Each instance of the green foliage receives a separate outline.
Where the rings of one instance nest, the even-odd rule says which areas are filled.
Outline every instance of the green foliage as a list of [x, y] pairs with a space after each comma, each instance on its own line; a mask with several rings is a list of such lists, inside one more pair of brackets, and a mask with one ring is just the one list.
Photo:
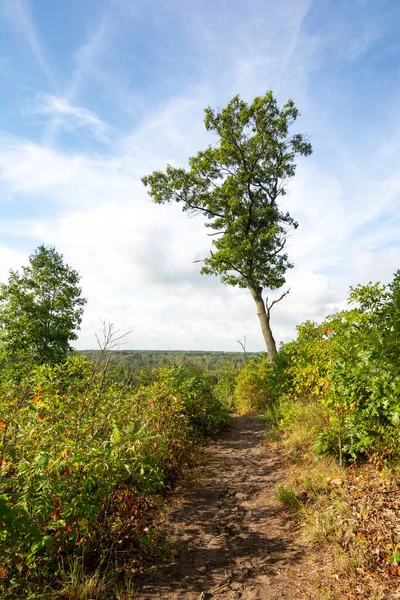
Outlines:
[[313, 402], [320, 407], [323, 419], [316, 441], [316, 452], [336, 454], [340, 460], [356, 458], [363, 455], [378, 460], [399, 456], [400, 390], [400, 356], [399, 352], [400, 300], [399, 271], [389, 286], [370, 284], [351, 289], [350, 302], [356, 307], [328, 317], [320, 326], [309, 321], [298, 327], [298, 340], [283, 346], [275, 363], [269, 381], [276, 422], [280, 420], [288, 405], [306, 401]]
[[71, 356], [63, 363], [53, 366], [46, 364], [33, 367], [27, 380], [10, 388], [10, 381], [0, 387], [0, 552], [3, 584], [15, 589], [15, 596], [24, 598], [36, 583], [58, 574], [66, 557], [82, 558], [97, 566], [110, 559], [110, 554], [117, 545], [119, 553], [139, 552], [146, 538], [144, 516], [151, 503], [151, 497], [168, 489], [191, 454], [192, 450], [205, 436], [215, 435], [227, 424], [227, 413], [215, 397], [208, 379], [199, 371], [173, 367], [167, 367], [155, 372], [151, 380], [135, 389], [122, 384], [110, 369], [108, 360], [99, 361], [96, 365], [83, 356]]
[[[225, 371], [231, 373], [234, 378], [246, 359], [243, 352], [201, 351], [153, 351], [131, 350], [119, 350], [110, 352], [111, 364], [120, 367], [121, 376], [136, 381], [141, 377], [140, 373], [147, 372], [149, 373], [160, 367], [171, 366], [183, 366], [189, 369], [202, 370], [209, 373], [214, 383], [224, 376]], [[99, 349], [80, 352], [92, 360], [96, 361], [100, 353]], [[249, 357], [255, 354], [248, 353]]]
[[29, 266], [22, 268], [22, 273], [11, 270], [7, 284], [0, 284], [0, 357], [4, 363], [17, 365], [17, 369], [21, 370], [23, 363], [56, 363], [64, 359], [71, 349], [70, 342], [77, 338], [76, 333], [81, 321], [85, 301], [81, 296], [78, 273], [63, 262], [63, 257], [54, 248], [41, 245], [29, 259]]
[[311, 146], [300, 133], [290, 136], [289, 129], [298, 117], [298, 111], [290, 99], [280, 110], [272, 92], [268, 92], [264, 97], [256, 97], [249, 106], [237, 95], [221, 111], [215, 111], [208, 107], [205, 111], [205, 125], [207, 130], [217, 135], [217, 143], [189, 159], [189, 171], [168, 165], [165, 172], [158, 171], [142, 179], [143, 183], [150, 188], [150, 194], [156, 202], [161, 203], [175, 201], [181, 203], [183, 210], [203, 213], [207, 218], [206, 226], [222, 234], [212, 242], [215, 250], [204, 262], [202, 273], [220, 275], [223, 282], [232, 285], [277, 288], [283, 285], [285, 271], [290, 266], [287, 255], [279, 252], [285, 238], [288, 227], [298, 227], [290, 215], [281, 211], [277, 203], [278, 197], [285, 194], [285, 182], [295, 175], [295, 155], [311, 155]]
[[[295, 160], [298, 155], [309, 156], [312, 151], [311, 145], [302, 134], [291, 134], [290, 129], [300, 115], [291, 99], [280, 109], [271, 91], [260, 97], [256, 97], [250, 105], [236, 96], [221, 110], [205, 109], [205, 128], [217, 136], [216, 143], [189, 159], [189, 169], [167, 165], [165, 172], [156, 171], [142, 179], [144, 185], [150, 188], [150, 194], [156, 203], [179, 202], [185, 211], [206, 216], [206, 227], [213, 230], [213, 251], [204, 259], [201, 274], [218, 275], [223, 283], [249, 289], [255, 301], [265, 309], [261, 296], [263, 288], [277, 289], [284, 284], [286, 270], [292, 266], [284, 249], [288, 231], [297, 228], [297, 224], [289, 213], [281, 210], [279, 200], [286, 193], [285, 185], [295, 174], [296, 167]], [[259, 306], [257, 310], [271, 359], [277, 352], [271, 333], [266, 335], [265, 330], [269, 329], [269, 318], [260, 314]]]
[[282, 485], [278, 485], [276, 489], [276, 495], [278, 500], [283, 504], [294, 510], [301, 509], [302, 505], [301, 499], [297, 495], [291, 486]]
[[[236, 408], [235, 399], [236, 379], [240, 369], [236, 364], [230, 361], [225, 361], [216, 372], [216, 382], [214, 386], [214, 393], [223, 406], [227, 407], [227, 409], [233, 412]], [[239, 364], [243, 364], [241, 361]]]
[[269, 395], [269, 377], [271, 369], [271, 365], [266, 355], [262, 354], [257, 357], [249, 359], [241, 370], [237, 378], [237, 383], [235, 391], [235, 405], [239, 413], [243, 414], [253, 411], [265, 410]]

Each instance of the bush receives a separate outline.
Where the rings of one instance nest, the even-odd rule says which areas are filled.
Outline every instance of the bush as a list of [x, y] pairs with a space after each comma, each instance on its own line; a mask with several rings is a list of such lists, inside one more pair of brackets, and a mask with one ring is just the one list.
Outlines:
[[370, 284], [351, 289], [350, 300], [357, 307], [329, 316], [320, 326], [309, 321], [298, 327], [298, 340], [284, 345], [275, 361], [269, 380], [271, 401], [268, 411], [270, 420], [278, 424], [288, 403], [314, 403], [322, 417], [319, 432], [315, 434], [317, 452], [337, 455], [340, 461], [366, 456], [378, 461], [399, 456], [400, 390], [400, 354], [398, 345], [400, 326], [400, 271], [391, 285]]
[[247, 361], [241, 370], [237, 378], [237, 382], [235, 392], [235, 404], [239, 413], [244, 414], [248, 412], [265, 410], [269, 396], [269, 384], [268, 377], [272, 368], [265, 353], [251, 359]]
[[236, 410], [235, 399], [236, 380], [239, 372], [239, 367], [230, 362], [226, 361], [218, 370], [216, 373], [216, 382], [214, 388], [215, 395], [223, 406], [225, 406], [228, 410], [233, 412]]
[[119, 554], [138, 551], [145, 536], [145, 515], [152, 503], [151, 497], [171, 487], [183, 465], [188, 461], [192, 450], [205, 436], [216, 435], [227, 423], [227, 412], [214, 397], [211, 386], [201, 373], [173, 367], [158, 370], [148, 383], [135, 390], [120, 382], [109, 369], [107, 361], [97, 366], [83, 356], [74, 356], [57, 366], [42, 365], [34, 368], [26, 382], [12, 386], [10, 381], [4, 382], [0, 391], [1, 431], [0, 455], [2, 474], [0, 481], [0, 544], [2, 584], [14, 590], [17, 597], [26, 597], [39, 581], [59, 575], [65, 557], [84, 558], [93, 568], [105, 562], [117, 544]]

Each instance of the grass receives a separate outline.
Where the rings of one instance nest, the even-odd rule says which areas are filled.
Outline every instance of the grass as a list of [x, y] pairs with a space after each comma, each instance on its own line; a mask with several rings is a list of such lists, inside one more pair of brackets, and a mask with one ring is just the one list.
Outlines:
[[[279, 406], [279, 419], [275, 419], [275, 425], [269, 420], [268, 441], [278, 440], [291, 466], [285, 481], [276, 487], [276, 494], [279, 501], [288, 508], [298, 524], [300, 535], [305, 543], [315, 547], [324, 564], [324, 576], [316, 584], [320, 598], [331, 600], [354, 599], [367, 596], [371, 600], [382, 600], [387, 597], [387, 569], [383, 556], [390, 526], [381, 524], [372, 531], [370, 524], [376, 520], [377, 503], [379, 498], [388, 499], [390, 475], [393, 471], [376, 473], [371, 466], [342, 468], [333, 457], [315, 457], [315, 441], [322, 425], [321, 409], [315, 402], [296, 401]], [[400, 544], [392, 549], [392, 565], [400, 561]], [[372, 550], [379, 548], [381, 558], [377, 564], [377, 556]]]
[[97, 570], [89, 575], [83, 565], [81, 560], [75, 559], [68, 562], [68, 567], [63, 566], [61, 570], [61, 585], [60, 589], [53, 591], [50, 597], [59, 600], [133, 600], [135, 593], [133, 579], [128, 576], [118, 578], [115, 571], [111, 567], [106, 570]]
[[303, 505], [301, 500], [291, 486], [283, 485], [278, 485], [276, 489], [276, 494], [277, 498], [281, 503], [290, 508], [295, 510], [300, 509]]

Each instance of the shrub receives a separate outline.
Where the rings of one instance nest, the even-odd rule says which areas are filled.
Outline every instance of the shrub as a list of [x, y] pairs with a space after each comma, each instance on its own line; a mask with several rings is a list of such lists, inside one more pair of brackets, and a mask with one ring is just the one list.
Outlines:
[[239, 370], [237, 366], [227, 361], [227, 362], [220, 367], [216, 373], [216, 382], [214, 388], [214, 392], [220, 403], [230, 411], [234, 412], [236, 410], [235, 401], [236, 380]]
[[319, 432], [315, 434], [317, 452], [337, 455], [340, 461], [366, 456], [378, 460], [393, 458], [399, 454], [400, 392], [400, 356], [398, 343], [400, 327], [400, 271], [390, 285], [371, 284], [351, 289], [350, 300], [357, 307], [329, 316], [320, 326], [309, 321], [298, 327], [298, 340], [284, 345], [275, 361], [269, 377], [270, 403], [268, 410], [270, 420], [278, 424], [282, 417], [282, 411], [288, 403], [315, 403], [322, 417]]
[[241, 370], [237, 378], [237, 383], [235, 391], [235, 404], [238, 412], [242, 414], [253, 411], [265, 410], [269, 395], [269, 385], [268, 378], [271, 368], [271, 366], [265, 353], [251, 359], [247, 361]]
[[145, 537], [145, 515], [152, 503], [151, 496], [170, 488], [194, 448], [205, 436], [217, 434], [227, 422], [227, 412], [214, 397], [210, 384], [201, 373], [173, 367], [158, 370], [148, 383], [135, 390], [126, 386], [109, 370], [107, 361], [97, 366], [83, 356], [74, 356], [57, 366], [42, 365], [32, 369], [28, 381], [12, 388], [10, 381], [0, 389], [1, 429], [0, 457], [2, 470], [0, 481], [0, 544], [2, 584], [14, 589], [17, 597], [27, 596], [38, 581], [60, 574], [61, 564], [66, 557], [81, 558], [95, 567], [107, 561], [117, 544], [119, 555], [138, 552]]

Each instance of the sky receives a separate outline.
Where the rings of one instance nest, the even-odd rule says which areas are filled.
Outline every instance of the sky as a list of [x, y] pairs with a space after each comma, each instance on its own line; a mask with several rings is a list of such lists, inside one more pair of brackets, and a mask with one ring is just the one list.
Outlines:
[[278, 344], [294, 338], [297, 324], [307, 319], [319, 320], [346, 306], [349, 286], [372, 281], [389, 282], [400, 265], [400, 2], [389, 0], [175, 0], [0, 0], [0, 281], [7, 281], [9, 269], [19, 269], [40, 244], [54, 245], [66, 262], [80, 273], [83, 293], [88, 300], [76, 348], [93, 348], [104, 319], [128, 334], [125, 349], [241, 350], [237, 340], [246, 338], [247, 351], [261, 351], [264, 344], [250, 292], [223, 285], [217, 278], [200, 275], [198, 261], [209, 253], [211, 243], [201, 217], [189, 218], [178, 207], [154, 205], [141, 182], [141, 177], [169, 164], [187, 166], [187, 159], [216, 140], [203, 128], [204, 107], [222, 108], [237, 93], [248, 102], [272, 89], [280, 105], [291, 97], [300, 111], [295, 131], [308, 134], [313, 146], [313, 155], [298, 161], [297, 172], [281, 204], [300, 224], [287, 246], [294, 268], [288, 272], [284, 289], [267, 293], [272, 301], [290, 286], [290, 294], [273, 309], [272, 326]]

